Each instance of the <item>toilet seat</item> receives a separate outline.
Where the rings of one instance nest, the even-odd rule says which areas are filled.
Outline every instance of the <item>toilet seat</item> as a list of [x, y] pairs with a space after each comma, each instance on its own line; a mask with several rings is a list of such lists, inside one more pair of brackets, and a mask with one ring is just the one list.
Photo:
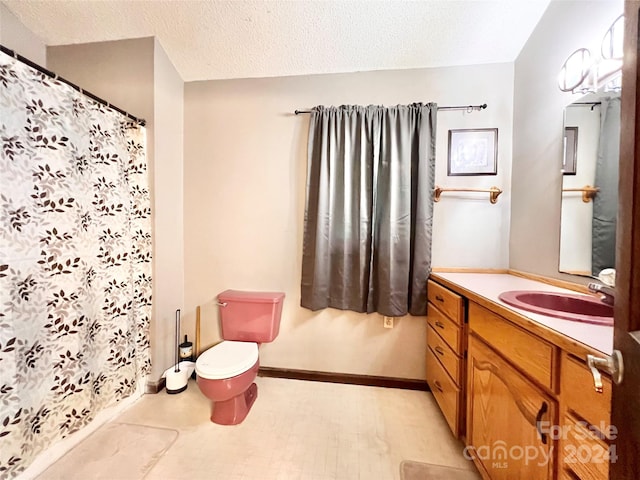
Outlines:
[[258, 360], [258, 348], [257, 344], [253, 342], [224, 341], [204, 351], [197, 359], [195, 369], [198, 376], [207, 379], [227, 379], [241, 374], [245, 372], [255, 365]]

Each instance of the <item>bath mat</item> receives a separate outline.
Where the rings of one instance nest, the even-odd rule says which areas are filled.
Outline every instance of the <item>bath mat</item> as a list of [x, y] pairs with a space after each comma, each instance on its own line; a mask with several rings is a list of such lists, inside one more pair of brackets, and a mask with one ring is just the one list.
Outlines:
[[424, 463], [405, 460], [401, 462], [400, 466], [401, 480], [477, 480], [481, 478], [475, 471]]
[[174, 430], [122, 423], [108, 423], [99, 429], [67, 453], [39, 476], [37, 480], [58, 480], [115, 479], [122, 480], [143, 478], [178, 437], [178, 432]]

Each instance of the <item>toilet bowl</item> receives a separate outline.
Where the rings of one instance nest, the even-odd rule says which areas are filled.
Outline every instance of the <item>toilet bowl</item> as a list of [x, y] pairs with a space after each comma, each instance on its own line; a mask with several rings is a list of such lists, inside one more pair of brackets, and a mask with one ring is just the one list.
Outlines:
[[254, 382], [259, 368], [258, 344], [272, 341], [278, 334], [284, 294], [279, 292], [251, 292], [228, 290], [218, 295], [218, 304], [220, 308], [221, 326], [223, 341], [203, 352], [197, 359], [195, 367], [197, 383], [201, 391], [212, 403], [210, 418], [212, 422], [223, 425], [237, 425], [245, 419], [257, 397], [258, 389]]
[[247, 415], [257, 396], [257, 386], [254, 382], [259, 368], [258, 348], [256, 343], [249, 342], [223, 341], [200, 355], [196, 363], [197, 383], [202, 393], [213, 402], [212, 406], [211, 421], [218, 424], [227, 425], [234, 425], [243, 421]]

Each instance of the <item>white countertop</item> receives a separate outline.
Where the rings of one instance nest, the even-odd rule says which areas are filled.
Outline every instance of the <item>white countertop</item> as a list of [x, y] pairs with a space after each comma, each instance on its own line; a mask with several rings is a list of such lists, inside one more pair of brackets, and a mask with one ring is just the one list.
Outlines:
[[500, 305], [546, 327], [571, 338], [603, 353], [611, 356], [613, 349], [613, 326], [604, 326], [565, 320], [534, 313], [514, 307], [503, 302], [498, 297], [502, 292], [510, 290], [534, 290], [550, 292], [575, 293], [576, 292], [533, 280], [508, 274], [470, 273], [456, 273], [432, 272], [436, 275], [478, 295], [492, 302]]

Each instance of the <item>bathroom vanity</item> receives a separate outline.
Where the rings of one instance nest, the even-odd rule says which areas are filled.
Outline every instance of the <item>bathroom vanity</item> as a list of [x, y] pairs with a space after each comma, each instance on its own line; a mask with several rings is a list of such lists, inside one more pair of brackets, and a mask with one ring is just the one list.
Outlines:
[[569, 290], [518, 275], [503, 273], [432, 273], [428, 284], [427, 379], [433, 394], [453, 433], [466, 444], [466, 457], [472, 458], [484, 479], [526, 478], [531, 479], [608, 479], [609, 455], [615, 455], [615, 431], [610, 431], [611, 401], [611, 380], [604, 374], [590, 370], [587, 365], [587, 355], [606, 359], [613, 350], [613, 327], [559, 319], [509, 306], [498, 298], [502, 292], [512, 290], [533, 290], [546, 292], [575, 293]]

